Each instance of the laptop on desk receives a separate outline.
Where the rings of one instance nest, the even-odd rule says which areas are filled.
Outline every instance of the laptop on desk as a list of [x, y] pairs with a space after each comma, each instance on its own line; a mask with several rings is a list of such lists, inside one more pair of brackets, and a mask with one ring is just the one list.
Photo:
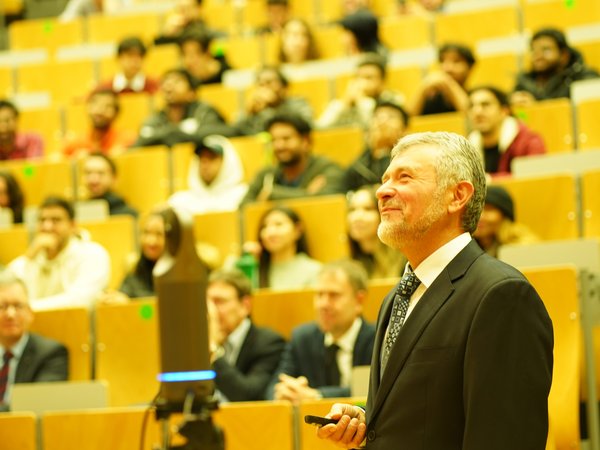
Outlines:
[[31, 411], [38, 414], [48, 411], [60, 411], [108, 407], [108, 384], [104, 381], [70, 381], [68, 382], [26, 383], [14, 384], [11, 389], [10, 410], [15, 412], [22, 411]]

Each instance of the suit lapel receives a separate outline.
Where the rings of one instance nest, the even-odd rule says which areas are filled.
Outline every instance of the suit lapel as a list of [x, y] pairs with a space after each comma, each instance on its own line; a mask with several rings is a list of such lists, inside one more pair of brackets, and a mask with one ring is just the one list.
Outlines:
[[[370, 399], [370, 405], [367, 409], [371, 421], [378, 412], [403, 368], [406, 361], [427, 326], [440, 309], [450, 298], [454, 290], [454, 282], [463, 276], [473, 261], [483, 253], [476, 243], [472, 241], [456, 256], [440, 274], [426, 291], [415, 307], [408, 319], [400, 331], [396, 342], [391, 351], [389, 359], [383, 377], [379, 383], [379, 357], [386, 326], [378, 324], [376, 348], [374, 355], [373, 366], [377, 376], [371, 376]], [[382, 311], [383, 317], [389, 317], [392, 302], [388, 295]]]
[[371, 373], [369, 385], [369, 398], [375, 398], [375, 394], [379, 388], [380, 376], [380, 357], [382, 345], [393, 304], [394, 294], [398, 287], [398, 283], [387, 295], [383, 301], [381, 306], [377, 323], [375, 339], [371, 364]]
[[34, 336], [30, 334], [26, 345], [24, 349], [18, 364], [15, 374], [15, 383], [19, 383], [30, 382], [33, 378], [33, 374], [35, 370], [35, 362], [36, 346], [34, 340]]

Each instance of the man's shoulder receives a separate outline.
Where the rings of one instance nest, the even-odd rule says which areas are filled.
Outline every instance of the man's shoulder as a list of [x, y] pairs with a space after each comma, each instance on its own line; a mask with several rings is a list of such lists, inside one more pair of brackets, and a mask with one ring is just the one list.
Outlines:
[[249, 335], [253, 334], [257, 340], [272, 342], [280, 341], [284, 341], [284, 338], [277, 332], [268, 327], [260, 326], [253, 324], [250, 330]]
[[52, 353], [56, 351], [62, 350], [66, 351], [65, 345], [58, 341], [52, 338], [47, 337], [36, 333], [29, 333], [29, 340], [26, 348], [33, 348], [40, 353]]
[[317, 322], [309, 322], [296, 326], [292, 331], [291, 341], [295, 342], [313, 339], [316, 338], [323, 339], [323, 333], [318, 326]]

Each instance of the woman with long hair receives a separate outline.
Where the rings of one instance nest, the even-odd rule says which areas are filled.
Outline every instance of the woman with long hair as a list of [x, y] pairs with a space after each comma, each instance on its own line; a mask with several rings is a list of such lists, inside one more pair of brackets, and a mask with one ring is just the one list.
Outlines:
[[25, 200], [23, 192], [15, 177], [9, 172], [5, 171], [0, 171], [0, 207], [9, 209], [12, 211], [13, 223], [23, 223], [23, 213]]
[[277, 205], [266, 211], [259, 220], [258, 243], [256, 247], [259, 251], [259, 287], [275, 289], [292, 289], [312, 286], [315, 282], [322, 263], [309, 257], [304, 230], [304, 226], [298, 214], [290, 208], [282, 205]]
[[348, 204], [347, 223], [351, 254], [352, 258], [361, 263], [366, 270], [370, 279], [398, 277], [403, 273], [407, 260], [403, 254], [398, 251], [387, 246], [380, 241], [377, 232], [380, 221], [376, 191], [378, 186], [366, 185], [349, 194]]

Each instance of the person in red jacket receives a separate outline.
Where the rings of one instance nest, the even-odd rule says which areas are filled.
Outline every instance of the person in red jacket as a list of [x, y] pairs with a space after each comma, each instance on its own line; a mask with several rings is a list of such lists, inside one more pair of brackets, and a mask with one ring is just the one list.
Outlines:
[[507, 174], [511, 172], [511, 161], [516, 157], [547, 153], [545, 145], [541, 136], [528, 128], [522, 123], [512, 116], [508, 96], [498, 88], [491, 86], [480, 86], [471, 90], [469, 96], [469, 103], [468, 116], [473, 131], [469, 134], [468, 138], [482, 153], [486, 173], [493, 175]]

